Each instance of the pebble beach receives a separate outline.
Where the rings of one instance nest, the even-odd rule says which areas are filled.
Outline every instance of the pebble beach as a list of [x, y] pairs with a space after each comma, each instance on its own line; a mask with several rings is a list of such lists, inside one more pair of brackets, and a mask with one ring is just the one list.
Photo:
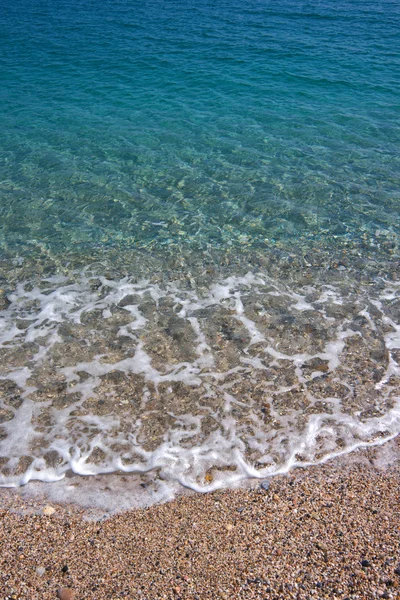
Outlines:
[[[88, 513], [75, 506], [63, 506], [21, 496], [9, 490], [1, 491], [0, 546], [0, 594], [3, 599], [84, 600], [130, 598], [152, 599], [277, 598], [287, 599], [334, 598], [364, 599], [375, 598], [400, 599], [399, 496], [400, 471], [398, 458], [400, 445], [398, 438], [385, 446], [360, 451], [325, 464], [295, 471], [264, 482], [252, 482], [248, 488], [182, 496], [171, 502], [143, 509], [127, 511], [102, 520], [89, 520]], [[390, 454], [389, 465], [384, 456]]]
[[400, 3], [395, 0], [200, 0], [88, 0], [0, 1], [1, 110], [0, 145], [0, 600], [323, 600], [400, 599], [400, 76]]

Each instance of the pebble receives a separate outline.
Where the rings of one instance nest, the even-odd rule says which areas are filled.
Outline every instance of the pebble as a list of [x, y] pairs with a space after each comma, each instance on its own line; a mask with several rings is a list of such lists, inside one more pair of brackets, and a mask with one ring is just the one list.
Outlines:
[[363, 567], [369, 567], [370, 565], [370, 561], [369, 561], [365, 559], [361, 561], [362, 568]]
[[40, 566], [39, 566], [36, 568], [36, 572], [38, 576], [43, 576], [46, 570], [44, 567]]
[[47, 505], [43, 508], [42, 513], [42, 514], [46, 516], [50, 516], [54, 514], [56, 511], [54, 508], [49, 505]]
[[324, 543], [320, 542], [317, 541], [316, 543], [316, 547], [321, 550], [325, 552], [327, 552], [328, 548]]
[[72, 589], [63, 587], [64, 588], [59, 588], [57, 591], [57, 595], [59, 599], [60, 600], [73, 600], [74, 596], [74, 593]]
[[5, 290], [1, 289], [0, 290], [0, 310], [3, 310], [7, 308], [11, 303], [7, 298]]
[[260, 487], [266, 491], [268, 490], [270, 486], [270, 481], [268, 480], [264, 480], [266, 481], [261, 482]]

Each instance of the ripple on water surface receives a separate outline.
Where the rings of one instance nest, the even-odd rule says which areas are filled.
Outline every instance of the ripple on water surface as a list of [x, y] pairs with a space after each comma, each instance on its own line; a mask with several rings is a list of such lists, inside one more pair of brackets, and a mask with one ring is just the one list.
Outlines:
[[53, 481], [74, 474], [111, 473], [155, 490], [149, 501], [170, 497], [180, 485], [206, 490], [316, 462], [367, 444], [379, 444], [399, 433], [399, 175], [400, 19], [398, 2], [374, 0], [243, 2], [108, 0], [82, 3], [22, 1], [0, 7], [0, 51], [3, 58], [0, 91], [3, 120], [0, 130], [0, 485], [17, 486], [34, 479]]
[[310, 280], [306, 274], [280, 280], [263, 271], [222, 277], [213, 276], [188, 280], [108, 278], [94, 269], [18, 284], [1, 313], [1, 426], [2, 485], [25, 484], [29, 479], [56, 480], [71, 472], [89, 474], [117, 472], [150, 474], [150, 481], [162, 483], [165, 498], [177, 482], [194, 489], [209, 490], [253, 476], [263, 477], [298, 466], [317, 462], [363, 445], [382, 443], [398, 433], [400, 422], [399, 388], [400, 328], [399, 322], [400, 284], [377, 277], [374, 285], [339, 270]]

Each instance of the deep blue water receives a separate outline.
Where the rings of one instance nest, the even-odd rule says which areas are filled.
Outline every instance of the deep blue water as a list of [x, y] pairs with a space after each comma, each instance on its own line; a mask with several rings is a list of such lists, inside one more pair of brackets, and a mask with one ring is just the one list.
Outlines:
[[0, 101], [1, 105], [0, 158], [1, 247], [14, 254], [30, 252], [35, 248], [56, 254], [72, 247], [90, 255], [92, 247], [144, 248], [150, 251], [252, 245], [263, 248], [304, 238], [330, 243], [346, 240], [358, 244], [364, 238], [374, 247], [376, 230], [388, 229], [397, 244], [400, 177], [400, 7], [398, 1], [226, 1], [216, 2], [183, 0], [23, 1], [2, 4], [0, 11]]

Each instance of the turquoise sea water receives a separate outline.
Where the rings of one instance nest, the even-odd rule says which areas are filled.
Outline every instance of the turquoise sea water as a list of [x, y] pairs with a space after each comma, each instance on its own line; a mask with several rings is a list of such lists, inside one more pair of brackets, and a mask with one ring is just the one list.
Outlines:
[[127, 471], [156, 473], [154, 477], [206, 490], [246, 476], [262, 476], [394, 436], [400, 429], [397, 405], [400, 291], [398, 287], [400, 172], [400, 9], [398, 1], [211, 1], [59, 0], [22, 1], [0, 7], [0, 308], [2, 357], [1, 368], [0, 451], [4, 485], [17, 485], [33, 478], [57, 480], [70, 470], [81, 473]]
[[19, 254], [41, 248], [58, 254], [72, 245], [84, 253], [99, 245], [159, 249], [171, 245], [200, 248], [238, 243], [246, 234], [254, 246], [306, 237], [361, 239], [363, 232], [372, 237], [377, 228], [388, 228], [398, 235], [400, 85], [399, 81], [400, 13], [398, 2], [290, 2], [127, 2], [63, 2], [21, 2], [1, 8], [1, 185], [2, 247]]

